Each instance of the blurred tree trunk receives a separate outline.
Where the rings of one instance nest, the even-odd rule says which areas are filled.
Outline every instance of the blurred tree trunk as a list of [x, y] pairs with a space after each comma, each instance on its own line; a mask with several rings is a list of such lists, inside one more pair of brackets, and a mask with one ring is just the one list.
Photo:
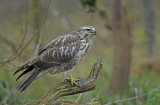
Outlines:
[[128, 83], [129, 74], [130, 70], [131, 62], [132, 42], [132, 37], [131, 32], [130, 25], [127, 13], [126, 2], [125, 0], [114, 0], [113, 9], [113, 30], [115, 45], [114, 55], [114, 59], [113, 70], [110, 82], [108, 92], [109, 90], [109, 93], [113, 94], [113, 95], [121, 92], [122, 93], [125, 89]]
[[150, 58], [153, 54], [154, 54], [156, 50], [155, 37], [155, 11], [154, 0], [141, 0], [144, 2], [142, 3], [144, 10], [144, 14], [145, 28], [145, 34], [146, 34], [148, 39], [147, 43], [148, 49], [148, 54]]
[[38, 30], [37, 34], [36, 32], [37, 36], [35, 43], [36, 43], [35, 53], [36, 55], [38, 51], [40, 46], [41, 40], [40, 31], [39, 26], [40, 28], [40, 9], [39, 2], [41, 1], [37, 0], [33, 0], [32, 3], [32, 17], [33, 21], [32, 19], [33, 23], [33, 30], [36, 31]]

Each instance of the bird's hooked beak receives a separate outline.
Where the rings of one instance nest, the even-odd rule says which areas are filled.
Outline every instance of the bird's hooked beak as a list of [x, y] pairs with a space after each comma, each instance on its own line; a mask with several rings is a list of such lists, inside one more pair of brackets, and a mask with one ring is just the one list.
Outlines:
[[96, 31], [97, 30], [93, 29], [89, 32], [93, 34], [91, 35], [96, 35]]

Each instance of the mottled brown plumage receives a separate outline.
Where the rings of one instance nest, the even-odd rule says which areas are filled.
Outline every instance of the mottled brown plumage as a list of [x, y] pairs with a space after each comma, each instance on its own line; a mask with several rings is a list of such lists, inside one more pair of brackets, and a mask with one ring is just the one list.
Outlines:
[[[65, 35], [59, 37], [53, 40], [40, 50], [38, 54], [25, 64], [16, 71], [15, 71], [14, 75], [19, 72], [23, 70], [24, 70], [22, 74], [17, 78], [17, 80], [25, 74], [29, 72], [28, 76], [18, 85], [17, 89], [22, 92], [23, 91], [32, 83], [32, 81], [41, 76], [49, 72], [53, 74], [67, 71], [71, 70], [78, 62], [88, 51], [91, 45], [91, 41], [87, 38], [89, 37], [96, 34], [95, 28], [92, 26], [86, 25], [88, 26], [83, 26], [78, 29], [77, 30]], [[55, 69], [48, 69], [52, 67]]]

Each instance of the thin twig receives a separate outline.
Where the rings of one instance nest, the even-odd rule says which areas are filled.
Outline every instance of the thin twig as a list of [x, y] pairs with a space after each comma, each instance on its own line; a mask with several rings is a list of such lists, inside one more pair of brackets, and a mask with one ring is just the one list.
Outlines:
[[[25, 2], [26, 6], [26, 10], [25, 14], [26, 12], [25, 19], [26, 17], [25, 26], [25, 31], [22, 35], [22, 39], [18, 47], [14, 53], [14, 54], [9, 57], [9, 59], [2, 63], [4, 64], [0, 65], [0, 68], [7, 63], [12, 61], [12, 57], [13, 59], [15, 55], [16, 56], [21, 48], [22, 48], [22, 46], [27, 35], [28, 27], [28, 0], [26, 0], [26, 4]], [[22, 28], [22, 25], [21, 26]], [[22, 32], [23, 32], [23, 31], [22, 30]]]
[[6, 105], [7, 103], [8, 97], [9, 99], [9, 93], [0, 103], [0, 105]]
[[142, 102], [142, 97], [139, 97], [138, 89], [136, 87], [135, 89], [135, 93], [138, 98], [138, 100], [143, 104], [141, 105], [145, 105], [143, 101]]
[[34, 55], [36, 55], [38, 52], [41, 44], [42, 38], [41, 40], [41, 36], [39, 36], [38, 43], [37, 43]]
[[75, 103], [81, 103], [82, 99], [84, 95], [84, 93], [80, 93], [80, 95], [78, 97], [75, 101]]
[[37, 32], [39, 32], [40, 28], [41, 29], [47, 18], [48, 11], [47, 11], [49, 8], [49, 7], [51, 0], [49, 0], [48, 6], [47, 6], [46, 14], [43, 20], [42, 19], [42, 23], [41, 23], [39, 28], [35, 31], [29, 41], [25, 44], [23, 48], [22, 47], [20, 51], [19, 49], [19, 53], [18, 50], [16, 54], [15, 52], [10, 58], [9, 56], [9, 59], [4, 62], [0, 65], [0, 68], [6, 64], [7, 63], [12, 61], [20, 55], [28, 46], [31, 42], [36, 36]]
[[150, 93], [147, 93], [137, 96], [124, 99], [120, 100], [117, 100], [113, 102], [110, 102], [103, 105], [110, 105], [124, 102], [129, 101], [135, 100], [145, 96], [149, 94]]

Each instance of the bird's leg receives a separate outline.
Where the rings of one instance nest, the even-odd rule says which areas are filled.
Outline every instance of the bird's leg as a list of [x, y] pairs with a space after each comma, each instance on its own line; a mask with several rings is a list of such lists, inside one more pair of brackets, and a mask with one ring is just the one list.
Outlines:
[[73, 77], [70, 73], [69, 78], [70, 79], [64, 79], [67, 81], [71, 82], [72, 87], [75, 83], [76, 86], [78, 86], [78, 85], [77, 81], [80, 79], [77, 79], [73, 78]]
[[78, 83], [76, 82], [77, 80], [73, 78], [73, 77], [70, 73], [70, 79], [72, 87], [73, 85], [74, 84], [78, 86]]
[[[78, 61], [74, 61], [72, 60], [72, 62], [65, 63], [61, 65], [61, 67], [64, 72], [64, 76], [65, 76], [65, 78], [68, 78], [64, 80], [67, 81], [71, 82], [72, 87], [74, 84], [78, 86], [78, 83], [77, 82], [79, 79], [74, 79], [73, 76], [70, 74], [70, 70], [72, 69], [73, 65], [75, 65], [74, 63]], [[69, 78], [69, 79], [68, 79]]]

